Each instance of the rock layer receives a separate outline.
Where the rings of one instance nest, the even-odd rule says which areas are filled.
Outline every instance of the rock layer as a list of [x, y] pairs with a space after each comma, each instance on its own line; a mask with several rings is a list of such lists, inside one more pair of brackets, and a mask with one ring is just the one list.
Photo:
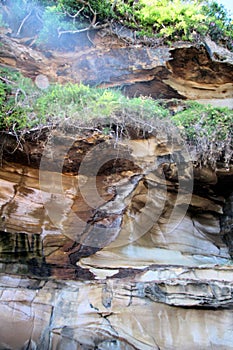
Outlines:
[[[48, 129], [39, 130], [41, 136], [26, 134], [20, 144], [13, 134], [1, 134], [0, 203], [0, 349], [52, 349], [147, 350], [214, 349], [231, 350], [233, 341], [232, 309], [233, 305], [232, 264], [232, 190], [233, 171], [231, 163], [227, 169], [218, 164], [216, 170], [197, 166], [180, 139], [166, 137], [164, 132], [139, 137], [132, 126], [127, 140], [117, 140], [90, 129], [81, 133], [60, 134], [50, 130], [54, 136], [48, 141]], [[98, 32], [91, 40], [79, 40], [79, 45], [71, 53], [25, 46], [25, 38], [9, 38], [12, 34], [2, 29], [1, 37], [0, 64], [21, 70], [25, 75], [34, 79], [40, 74], [46, 75], [50, 82], [82, 82], [105, 87], [122, 87], [128, 96], [149, 95], [155, 98], [206, 99], [232, 102], [232, 54], [216, 46], [209, 40], [197, 43], [180, 43], [171, 47], [132, 45], [105, 31]]]
[[5, 34], [6, 30], [2, 28], [0, 58], [0, 64], [18, 69], [24, 74], [34, 79], [40, 74], [45, 75], [51, 83], [56, 82], [64, 83], [69, 81], [77, 83], [82, 82], [86, 84], [102, 87], [121, 87], [128, 96], [136, 96], [141, 95], [150, 96], [157, 99], [163, 98], [168, 99], [172, 98], [217, 101], [221, 104], [225, 100], [230, 107], [232, 107], [233, 95], [232, 70], [233, 54], [227, 50], [219, 47], [206, 37], [202, 42], [190, 43], [179, 43], [169, 47], [155, 45], [151, 47], [140, 45], [131, 45], [113, 34], [99, 31], [93, 38], [92, 44], [87, 40], [77, 40], [73, 52], [67, 51], [59, 52], [48, 48], [44, 49], [39, 47], [33, 49], [25, 44], [25, 39], [10, 38]]
[[44, 281], [13, 276], [0, 276], [1, 299], [0, 304], [2, 326], [0, 331], [1, 345], [8, 349], [112, 349], [176, 349], [180, 349], [181, 342], [184, 348], [195, 349], [231, 349], [233, 340], [232, 323], [232, 284], [231, 280], [232, 268], [201, 269], [173, 268], [165, 269], [160, 267], [148, 272], [137, 274], [135, 278], [120, 279], [112, 279], [91, 283], [55, 281]]
[[[220, 224], [225, 198], [219, 195], [216, 172], [210, 169], [195, 169], [194, 174], [191, 160], [186, 150], [178, 141], [171, 144], [163, 139], [152, 137], [148, 139], [123, 140], [116, 145], [110, 138], [94, 134], [80, 140], [76, 135], [56, 137], [56, 143], [41, 149], [40, 162], [39, 169], [13, 163], [3, 165], [0, 171], [2, 189], [0, 198], [1, 210], [2, 254], [4, 263], [9, 263], [11, 254], [14, 261], [16, 252], [22, 264], [35, 262], [38, 266], [50, 265], [50, 273], [56, 275], [56, 269], [64, 265], [69, 269], [88, 269], [97, 277], [112, 274], [111, 269], [128, 268], [144, 268], [153, 264], [165, 264], [189, 266], [223, 263], [230, 258], [227, 246], [224, 242]], [[35, 145], [29, 152], [29, 158], [33, 159], [34, 152], [38, 153], [38, 149]]]
[[[192, 349], [231, 349], [233, 340], [232, 323], [233, 292], [232, 277], [232, 266], [226, 264], [230, 261], [231, 243], [226, 239], [231, 216], [228, 197], [232, 189], [222, 190], [225, 176], [231, 184], [232, 169], [214, 171], [208, 168], [193, 168], [193, 163], [178, 141], [171, 143], [163, 137], [152, 136], [146, 139], [121, 140], [117, 145], [108, 137], [94, 133], [83, 136], [67, 134], [55, 138], [55, 145], [27, 141], [17, 155], [25, 164], [7, 162], [7, 153], [13, 146], [12, 139], [5, 139], [4, 161], [0, 170], [1, 204], [0, 263], [0, 310], [1, 314], [0, 347], [6, 349], [148, 349], [178, 350], [182, 347]], [[34, 168], [25, 163], [31, 160]]]

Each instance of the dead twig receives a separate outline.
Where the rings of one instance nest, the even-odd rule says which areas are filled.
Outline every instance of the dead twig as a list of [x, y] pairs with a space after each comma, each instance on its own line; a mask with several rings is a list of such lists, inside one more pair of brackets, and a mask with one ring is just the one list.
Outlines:
[[[67, 14], [75, 20], [75, 18], [84, 10], [85, 6], [88, 6], [90, 10], [90, 11], [93, 15], [93, 17], [89, 26], [87, 27], [75, 30], [67, 30], [61, 31], [59, 27], [58, 29], [58, 37], [62, 36], [61, 35], [69, 33], [69, 34], [73, 34], [85, 32], [89, 32], [91, 30], [97, 30], [105, 28], [109, 26], [109, 23], [99, 24], [98, 22], [96, 23], [98, 13], [95, 11], [93, 9], [89, 3], [89, 2], [82, 0], [78, 0], [78, 2], [84, 5], [84, 6], [74, 15]], [[88, 37], [88, 38], [92, 44], [94, 44], [93, 43], [89, 36]], [[90, 21], [90, 17], [88, 17], [89, 19]]]
[[24, 96], [26, 100], [27, 96], [24, 90], [20, 88], [18, 88], [15, 95], [15, 104], [18, 104], [18, 98], [20, 91]]
[[107, 28], [109, 25], [109, 23], [104, 23], [106, 24], [98, 25], [99, 24], [95, 25], [91, 25], [87, 27], [80, 29], [74, 30], [70, 30], [60, 31], [59, 29], [61, 28], [58, 28], [58, 38], [59, 37], [64, 34], [71, 33], [69, 34], [74, 34], [78, 33], [87, 32], [91, 30], [97, 30]]
[[78, 17], [82, 11], [83, 11], [85, 7], [84, 6], [78, 11], [77, 12], [75, 15], [71, 15], [68, 11], [65, 11], [65, 14], [69, 16], [67, 17], [71, 17], [73, 19], [73, 23], [75, 23], [76, 17]]
[[20, 146], [22, 150], [23, 148], [23, 146], [19, 137], [18, 136], [18, 135], [15, 129], [16, 124], [14, 123], [12, 128], [13, 134], [15, 137], [17, 141], [17, 144], [12, 152], [9, 153], [14, 154], [17, 149], [19, 149]]
[[89, 33], [89, 31], [87, 31], [87, 37], [90, 42], [94, 47], [95, 45], [94, 43], [91, 39]]
[[6, 83], [9, 84], [17, 85], [16, 84], [16, 83], [12, 81], [8, 80], [8, 79], [1, 76], [0, 75], [0, 80], [1, 80]]
[[16, 36], [19, 36], [22, 29], [24, 25], [27, 20], [31, 15], [32, 13], [32, 8], [30, 11], [23, 20], [20, 25], [16, 34]]

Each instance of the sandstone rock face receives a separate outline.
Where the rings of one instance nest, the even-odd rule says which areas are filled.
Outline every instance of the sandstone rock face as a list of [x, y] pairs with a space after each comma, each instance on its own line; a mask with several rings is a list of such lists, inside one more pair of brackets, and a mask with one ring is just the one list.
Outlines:
[[51, 82], [82, 82], [86, 84], [102, 87], [121, 87], [128, 96], [137, 96], [141, 95], [150, 96], [157, 99], [170, 98], [199, 100], [205, 103], [213, 103], [233, 107], [233, 91], [232, 74], [233, 54], [227, 50], [219, 47], [207, 38], [203, 42], [193, 43], [180, 43], [170, 47], [155, 45], [151, 47], [130, 44], [107, 32], [97, 32], [91, 42], [83, 38], [79, 43], [78, 39], [74, 51], [62, 52], [49, 49], [33, 48], [24, 45], [25, 39], [9, 38], [2, 28], [0, 58], [0, 64], [16, 68], [26, 75], [34, 79], [40, 74], [45, 75]]
[[97, 282], [55, 281], [44, 281], [14, 276], [2, 276], [0, 281], [1, 295], [0, 307], [1, 313], [1, 327], [0, 331], [1, 347], [5, 349], [139, 349], [180, 349], [182, 343], [183, 348], [198, 349], [231, 349], [233, 340], [232, 321], [232, 268], [216, 268], [213, 274], [213, 269], [190, 269], [178, 268], [156, 268], [152, 271], [138, 274], [134, 277], [119, 279], [108, 279]]
[[[233, 340], [232, 307], [233, 303], [232, 267], [229, 263], [232, 246], [228, 229], [231, 216], [232, 169], [195, 168], [187, 151], [177, 139], [171, 143], [163, 136], [152, 136], [146, 139], [121, 140], [117, 143], [107, 136], [91, 133], [81, 136], [76, 134], [56, 136], [55, 143], [41, 145], [25, 144], [23, 149], [16, 152], [18, 164], [4, 154], [4, 161], [0, 170], [0, 205], [1, 221], [0, 244], [0, 310], [1, 314], [0, 349], [126, 349], [164, 349], [231, 349]], [[5, 153], [13, 146], [8, 139]], [[227, 189], [223, 186], [225, 177], [229, 184]], [[27, 147], [27, 157], [22, 157]]]
[[221, 222], [223, 237], [224, 241], [228, 244], [229, 248], [230, 255], [232, 256], [233, 254], [233, 195], [231, 192], [231, 194], [227, 199], [224, 208], [224, 214], [226, 214], [222, 217]]
[[[129, 139], [115, 139], [96, 131], [62, 134], [55, 130], [47, 143], [47, 131], [42, 130], [40, 139], [27, 137], [19, 144], [13, 135], [0, 135], [1, 150], [0, 191], [0, 349], [75, 350], [137, 350], [187, 350], [231, 350], [233, 342], [233, 325], [232, 310], [233, 304], [232, 259], [233, 243], [232, 217], [233, 169], [231, 163], [227, 169], [218, 164], [216, 170], [197, 166], [180, 139], [170, 138], [162, 131], [139, 138], [132, 126]], [[24, 45], [28, 38], [11, 37], [8, 29], [1, 28], [0, 64], [13, 67], [35, 80], [41, 73], [51, 82], [79, 82], [102, 87], [121, 87], [128, 96], [149, 95], [154, 98], [202, 100], [206, 103], [225, 104], [233, 108], [232, 53], [219, 48], [208, 39], [198, 43], [179, 43], [171, 47], [134, 45], [104, 31], [99, 31], [90, 39], [79, 38], [79, 44], [71, 53]]]

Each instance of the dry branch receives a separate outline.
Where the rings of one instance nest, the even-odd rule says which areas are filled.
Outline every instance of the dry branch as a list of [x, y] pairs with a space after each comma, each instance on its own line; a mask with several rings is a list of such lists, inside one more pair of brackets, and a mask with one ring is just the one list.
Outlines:
[[105, 28], [109, 26], [109, 23], [105, 23], [105, 24], [100, 25], [96, 24], [98, 25], [93, 25], [91, 24], [90, 26], [80, 29], [74, 30], [70, 30], [60, 31], [58, 27], [58, 37], [62, 36], [61, 35], [69, 33], [72, 34], [80, 33], [85, 32], [92, 30], [97, 30]]
[[58, 37], [59, 37], [64, 34], [71, 33], [69, 34], [74, 34], [78, 33], [87, 32], [91, 30], [97, 30], [105, 28], [109, 26], [109, 23], [101, 24], [96, 23], [97, 16], [97, 12], [93, 10], [93, 9], [89, 3], [89, 2], [82, 0], [78, 0], [78, 2], [84, 5], [80, 10], [79, 9], [75, 15], [72, 15], [67, 12], [66, 12], [69, 17], [73, 18], [74, 22], [75, 20], [75, 19], [85, 8], [85, 6], [88, 6], [90, 10], [90, 11], [93, 15], [93, 17], [89, 26], [87, 27], [75, 30], [67, 30], [61, 31], [59, 27], [58, 30]]
[[0, 75], [0, 80], [1, 80], [6, 83], [8, 84], [12, 84], [15, 85], [16, 83], [5, 78], [1, 76]]
[[25, 17], [21, 23], [16, 34], [16, 36], [19, 36], [22, 29], [27, 19], [31, 16], [32, 12], [32, 8], [30, 11]]

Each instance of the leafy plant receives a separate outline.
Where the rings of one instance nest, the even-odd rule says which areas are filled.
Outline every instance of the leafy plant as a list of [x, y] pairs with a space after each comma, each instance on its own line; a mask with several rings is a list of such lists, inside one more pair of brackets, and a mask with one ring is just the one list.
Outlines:
[[117, 0], [116, 13], [123, 23], [132, 28], [138, 27], [137, 34], [140, 36], [155, 36], [163, 38], [168, 43], [177, 40], [194, 40], [197, 34], [202, 36], [209, 34], [213, 40], [226, 46], [233, 51], [233, 21], [223, 5], [219, 5], [216, 1], [194, 0], [196, 1], [180, 0], [140, 0], [136, 3], [131, 1]]
[[11, 87], [7, 86], [3, 81], [0, 81], [0, 128], [9, 130], [12, 129], [20, 129], [26, 127], [26, 109], [16, 104], [12, 96], [11, 95], [12, 91]]
[[[233, 21], [223, 5], [219, 5], [216, 1], [209, 0], [140, 0], [136, 1], [130, 0], [54, 0], [54, 1], [44, 0], [15, 0], [7, 11], [2, 11], [4, 21], [13, 29], [13, 33], [17, 34], [20, 28], [29, 28], [30, 19], [34, 33], [38, 34], [38, 42], [56, 48], [61, 48], [62, 32], [78, 33], [80, 29], [89, 30], [108, 23], [117, 22], [132, 29], [138, 37], [146, 36], [162, 38], [167, 43], [173, 42], [177, 40], [187, 40], [191, 41], [203, 35], [209, 34], [213, 40], [233, 50]], [[34, 21], [37, 21], [36, 28], [33, 28]], [[27, 19], [24, 24], [25, 17]]]
[[77, 20], [81, 20], [81, 22], [84, 18], [84, 17], [88, 18], [92, 18], [94, 13], [96, 14], [98, 20], [102, 21], [105, 20], [113, 15], [112, 6], [112, 5], [111, 1], [107, 0], [91, 0], [84, 2], [86, 1], [66, 0], [58, 0], [57, 3], [64, 11], [72, 16], [75, 16], [78, 12], [79, 14]]
[[223, 108], [217, 108], [210, 105], [206, 106], [195, 102], [189, 102], [184, 110], [174, 115], [171, 119], [180, 129], [186, 139], [197, 147], [198, 152], [201, 162], [207, 162], [211, 165], [214, 166], [218, 158], [224, 157], [227, 164], [230, 161], [232, 156], [233, 140], [233, 110], [228, 109], [227, 107]]
[[197, 1], [190, 3], [178, 0], [171, 1], [167, 0], [163, 1], [156, 1], [141, 0], [142, 4], [144, 5], [139, 14], [140, 21], [142, 25], [147, 27], [152, 26], [158, 34], [158, 35], [163, 37], [176, 39], [181, 38], [184, 40], [190, 40], [192, 37], [192, 32], [195, 30], [205, 30], [204, 23], [205, 16], [201, 12], [201, 8]]
[[196, 102], [187, 102], [182, 110], [172, 115], [169, 110], [161, 101], [156, 101], [148, 97], [141, 97], [129, 99], [118, 90], [94, 88], [80, 84], [70, 84], [63, 85], [57, 84], [51, 85], [45, 90], [38, 90], [32, 81], [24, 77], [16, 71], [0, 68], [0, 129], [9, 132], [23, 132], [34, 127], [47, 126], [60, 126], [77, 128], [81, 127], [98, 127], [104, 134], [112, 132], [111, 124], [119, 125], [123, 129], [125, 124], [136, 125], [143, 130], [152, 128], [167, 133], [175, 125], [185, 140], [196, 148], [200, 163], [208, 162], [211, 166], [215, 165], [217, 159], [224, 157], [225, 163], [229, 163], [232, 158], [233, 136], [233, 110], [226, 108], [217, 108], [200, 104]]
[[206, 106], [195, 102], [189, 102], [184, 110], [175, 114], [171, 119], [177, 124], [175, 125], [185, 128], [188, 138], [195, 140], [199, 136], [207, 136], [211, 139], [215, 133], [219, 140], [225, 140], [229, 135], [232, 131], [233, 123], [233, 111], [226, 107], [222, 108], [217, 108], [210, 105]]
[[36, 113], [42, 115], [48, 120], [53, 120], [53, 122], [60, 122], [64, 120], [74, 123], [72, 124], [97, 120], [105, 118], [110, 118], [119, 115], [144, 115], [144, 119], [155, 118], [163, 118], [168, 116], [168, 110], [159, 105], [157, 102], [149, 98], [136, 98], [130, 99], [122, 95], [120, 91], [114, 90], [92, 88], [81, 84], [70, 84], [62, 85], [57, 84], [53, 86], [37, 99], [35, 106]]
[[36, 89], [33, 84], [31, 80], [24, 77], [16, 71], [4, 68], [0, 68], [0, 129], [9, 131], [12, 130], [17, 131], [15, 130], [29, 129], [36, 125], [40, 125], [40, 118], [36, 115], [32, 113], [32, 107], [34, 99], [36, 95]]
[[206, 16], [206, 21], [208, 24], [208, 33], [215, 42], [220, 43], [225, 45], [228, 49], [233, 51], [233, 21], [231, 17], [223, 5], [218, 3], [215, 1], [210, 1], [202, 7], [203, 12]]
[[68, 31], [66, 30], [71, 30], [71, 31], [76, 29], [75, 25], [70, 21], [67, 21], [65, 14], [62, 12], [62, 8], [59, 6], [50, 6], [46, 7], [44, 12], [42, 16], [43, 26], [39, 34], [38, 42], [41, 43], [45, 43], [51, 47], [56, 48], [60, 46], [59, 39], [59, 30]]

